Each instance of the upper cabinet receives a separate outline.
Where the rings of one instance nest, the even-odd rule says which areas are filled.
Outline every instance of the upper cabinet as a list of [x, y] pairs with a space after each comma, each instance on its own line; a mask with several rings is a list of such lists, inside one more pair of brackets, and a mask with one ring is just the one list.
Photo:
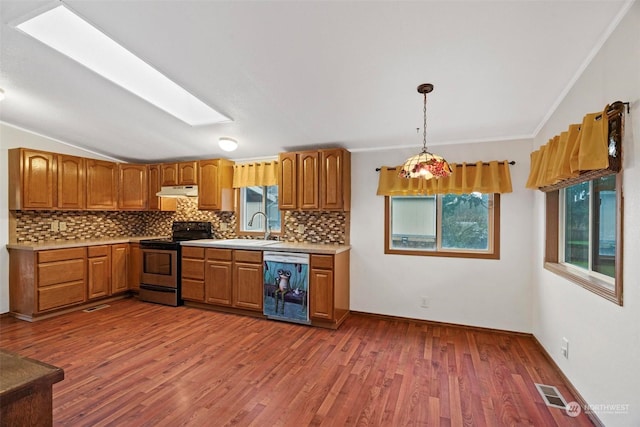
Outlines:
[[228, 160], [220, 159], [215, 159], [211, 160], [202, 160], [198, 162], [198, 210], [210, 210], [233, 211], [233, 190], [232, 186], [233, 176], [233, 162]]
[[85, 171], [85, 159], [80, 157], [65, 155], [57, 155], [57, 208], [64, 210], [81, 210], [85, 208], [85, 190], [86, 186]]
[[197, 169], [198, 161], [187, 161], [189, 162], [171, 163], [166, 163], [161, 165], [161, 186], [197, 185]]
[[116, 210], [118, 206], [118, 163], [92, 159], [86, 159], [86, 208], [89, 210]]
[[348, 211], [350, 207], [350, 152], [342, 148], [311, 151], [281, 153], [279, 157], [280, 164], [279, 187], [279, 206], [281, 210], [329, 210]]
[[118, 208], [121, 210], [146, 210], [149, 202], [148, 193], [149, 188], [148, 171], [148, 166], [141, 164], [118, 164], [120, 188], [118, 199]]
[[148, 210], [155, 211], [175, 211], [177, 206], [176, 199], [174, 198], [162, 198], [155, 195], [161, 190], [161, 165], [155, 164], [148, 166]]
[[9, 150], [9, 209], [13, 210], [32, 209], [52, 209], [56, 207], [57, 196], [56, 185], [56, 154], [20, 148]]

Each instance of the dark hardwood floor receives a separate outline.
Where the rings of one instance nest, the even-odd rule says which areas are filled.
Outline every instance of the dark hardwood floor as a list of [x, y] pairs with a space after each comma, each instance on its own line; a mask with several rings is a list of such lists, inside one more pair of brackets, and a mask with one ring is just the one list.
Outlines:
[[76, 312], [33, 323], [3, 317], [0, 321], [0, 347], [65, 369], [65, 380], [53, 386], [53, 424], [60, 426], [350, 426], [581, 426], [592, 425], [583, 413], [574, 419], [560, 409], [545, 407], [533, 382], [556, 385], [568, 402], [575, 399], [530, 336], [496, 333], [442, 325], [351, 315], [338, 331], [334, 331], [188, 308], [161, 306], [127, 299], [90, 313]]

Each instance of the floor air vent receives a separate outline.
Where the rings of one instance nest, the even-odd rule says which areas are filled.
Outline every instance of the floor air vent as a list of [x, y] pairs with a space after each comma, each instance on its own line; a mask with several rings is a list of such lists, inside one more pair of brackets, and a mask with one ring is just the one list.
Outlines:
[[535, 385], [547, 406], [563, 409], [566, 409], [567, 405], [566, 401], [560, 393], [558, 389], [554, 386], [539, 384], [535, 383]]
[[102, 304], [97, 306], [96, 306], [85, 309], [84, 312], [91, 312], [106, 308], [110, 307], [110, 305], [106, 304]]

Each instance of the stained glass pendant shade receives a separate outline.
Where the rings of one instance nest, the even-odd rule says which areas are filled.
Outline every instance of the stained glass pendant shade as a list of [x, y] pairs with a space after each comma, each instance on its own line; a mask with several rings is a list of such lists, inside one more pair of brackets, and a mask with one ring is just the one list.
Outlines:
[[424, 104], [423, 111], [424, 115], [423, 132], [423, 147], [420, 153], [409, 158], [405, 161], [399, 173], [400, 178], [418, 178], [427, 179], [447, 177], [452, 173], [452, 169], [446, 160], [440, 156], [427, 151], [426, 142], [426, 95], [432, 91], [434, 87], [429, 82], [418, 86], [417, 91], [424, 95]]

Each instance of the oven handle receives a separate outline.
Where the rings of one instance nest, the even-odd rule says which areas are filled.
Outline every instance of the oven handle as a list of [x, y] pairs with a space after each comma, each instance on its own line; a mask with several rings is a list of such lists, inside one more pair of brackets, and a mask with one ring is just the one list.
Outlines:
[[145, 284], [141, 284], [139, 288], [157, 292], [170, 293], [176, 293], [178, 289], [168, 287], [153, 285]]

